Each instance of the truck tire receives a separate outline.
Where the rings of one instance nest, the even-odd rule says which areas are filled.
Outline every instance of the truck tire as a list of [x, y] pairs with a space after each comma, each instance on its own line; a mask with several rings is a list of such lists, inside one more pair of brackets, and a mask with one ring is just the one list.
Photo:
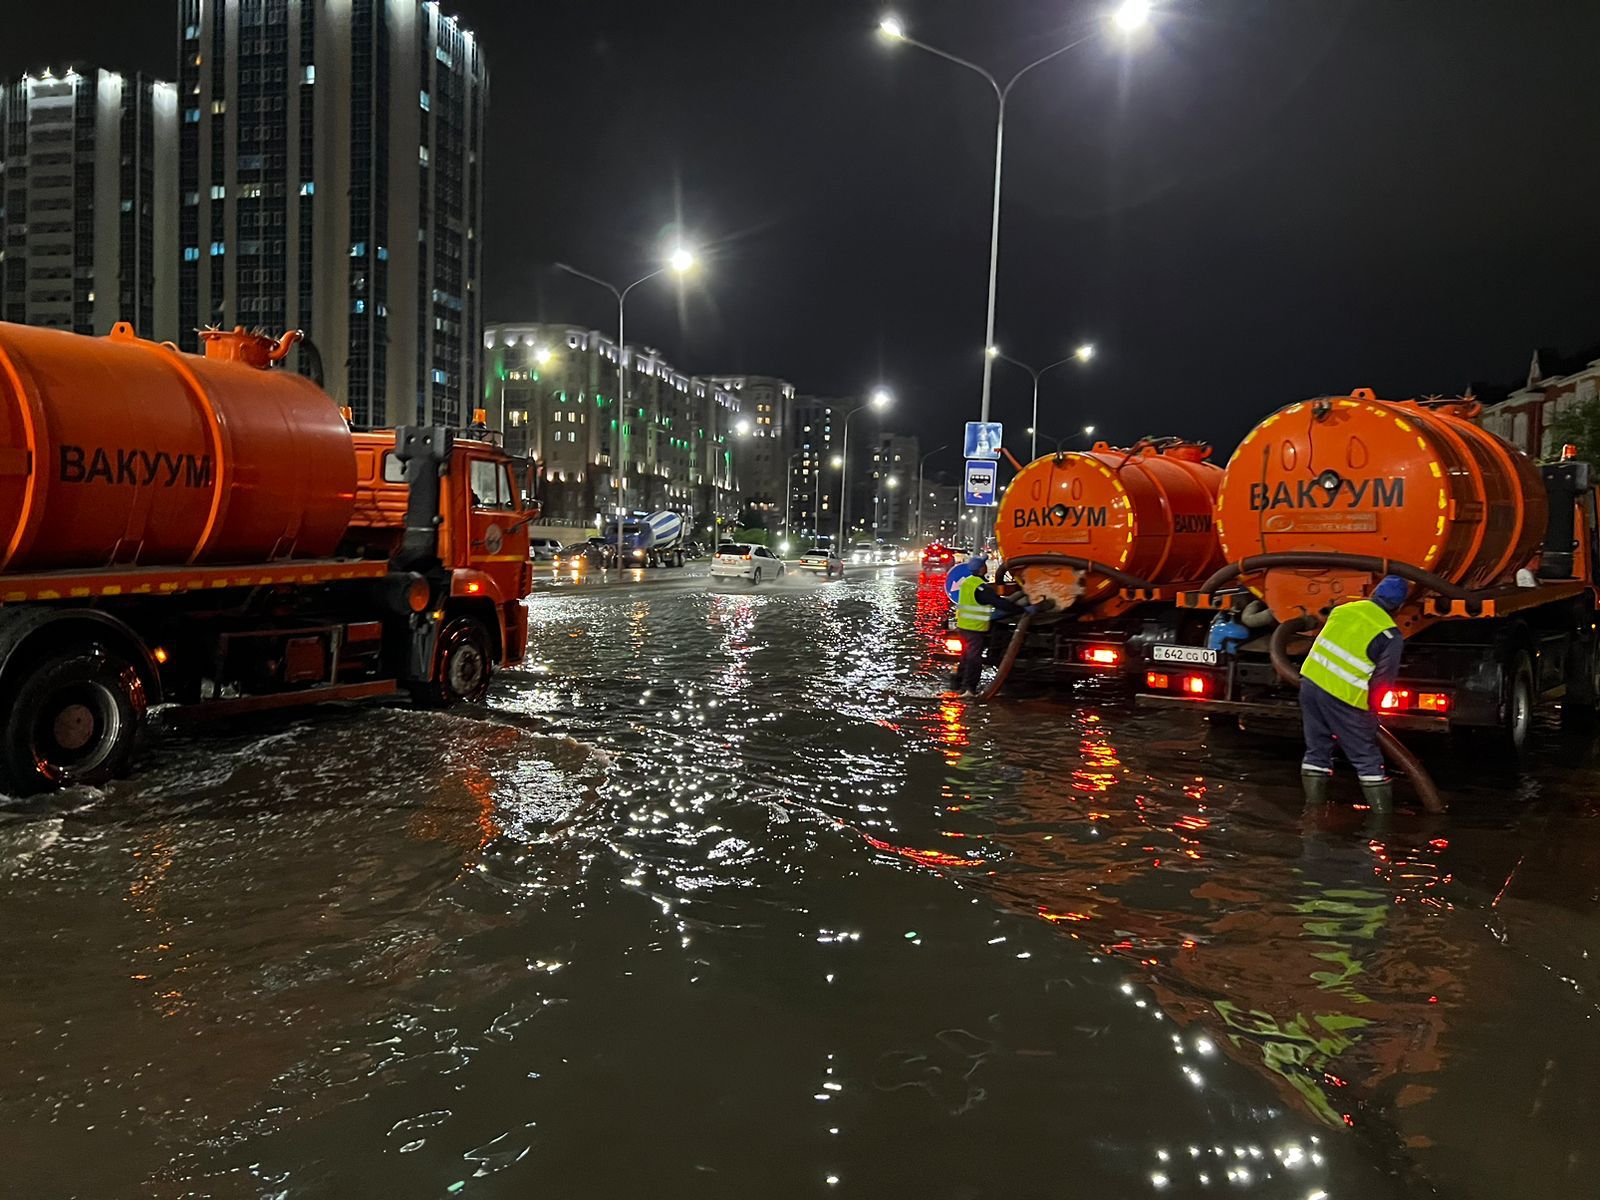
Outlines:
[[1585, 638], [1574, 637], [1566, 673], [1567, 690], [1561, 702], [1561, 723], [1564, 728], [1586, 731], [1594, 729], [1597, 714], [1600, 710], [1600, 638], [1591, 635]]
[[145, 690], [132, 663], [97, 643], [71, 649], [46, 659], [29, 671], [9, 698], [0, 742], [0, 785], [13, 794], [28, 794], [78, 784], [101, 784], [116, 776], [126, 765], [140, 735], [146, 712]]
[[481, 622], [471, 617], [457, 617], [449, 622], [441, 633], [437, 654], [438, 678], [412, 686], [413, 700], [421, 707], [442, 709], [461, 703], [480, 703], [486, 695], [492, 674], [493, 659], [489, 635]]
[[1537, 697], [1531, 660], [1525, 652], [1517, 651], [1508, 659], [1504, 694], [1500, 712], [1500, 723], [1494, 733], [1493, 747], [1500, 756], [1516, 760], [1522, 753], [1531, 729]]

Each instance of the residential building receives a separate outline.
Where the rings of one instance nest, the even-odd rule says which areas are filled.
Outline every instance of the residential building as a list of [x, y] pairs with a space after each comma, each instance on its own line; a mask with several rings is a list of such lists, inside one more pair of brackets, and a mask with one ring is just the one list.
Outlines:
[[767, 514], [769, 526], [776, 528], [783, 523], [785, 501], [793, 499], [787, 484], [788, 470], [795, 448], [792, 443], [793, 409], [796, 388], [784, 380], [766, 376], [737, 375], [711, 377], [711, 382], [738, 396], [741, 425], [737, 435], [740, 470], [738, 478], [744, 506]]
[[913, 533], [917, 474], [920, 444], [915, 436], [879, 433], [871, 444], [870, 471], [868, 476], [866, 501], [859, 511], [870, 520], [870, 528], [876, 537], [887, 539], [907, 537]]
[[484, 56], [473, 34], [428, 0], [179, 0], [180, 70], [179, 320], [185, 347], [194, 348], [196, 328], [209, 325], [306, 329], [321, 352], [329, 392], [353, 410], [356, 425], [467, 423], [481, 393], [482, 154], [487, 84]]
[[173, 83], [97, 69], [25, 77], [0, 88], [0, 319], [103, 335], [118, 321], [128, 321], [143, 336], [169, 341], [177, 335], [175, 222], [177, 94]]
[[1560, 454], [1550, 427], [1555, 417], [1577, 405], [1594, 402], [1600, 394], [1600, 345], [1575, 356], [1562, 356], [1549, 349], [1538, 350], [1533, 354], [1525, 384], [1505, 398], [1487, 407], [1479, 419], [1482, 426], [1536, 458], [1547, 459]]
[[912, 504], [913, 539], [922, 544], [935, 541], [950, 543], [956, 538], [961, 514], [962, 488], [958, 486], [935, 480], [925, 479], [920, 492]]
[[708, 380], [687, 377], [649, 347], [627, 347], [627, 404], [618, 406], [618, 350], [615, 338], [583, 327], [553, 324], [499, 324], [486, 329], [483, 340], [487, 383], [486, 415], [491, 428], [501, 430], [508, 450], [534, 458], [542, 469], [546, 518], [561, 524], [586, 524], [615, 512], [619, 500], [612, 448], [620, 442], [624, 464], [621, 501], [629, 510], [673, 509], [703, 524], [719, 514], [726, 522], [736, 518], [740, 499], [735, 452], [744, 453], [744, 443], [731, 432], [741, 416], [739, 395]]
[[838, 449], [835, 437], [835, 421], [847, 408], [843, 401], [806, 395], [794, 397], [790, 421], [791, 438], [789, 531], [802, 538], [813, 539], [820, 535], [831, 536], [837, 533], [838, 474], [830, 462]]

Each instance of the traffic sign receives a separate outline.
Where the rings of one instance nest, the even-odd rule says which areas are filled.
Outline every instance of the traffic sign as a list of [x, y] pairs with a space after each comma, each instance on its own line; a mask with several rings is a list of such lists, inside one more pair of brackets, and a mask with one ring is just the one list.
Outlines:
[[997, 465], [993, 460], [974, 460], [966, 462], [965, 471], [964, 504], [974, 507], [992, 507], [997, 505], [996, 487]]
[[965, 445], [964, 458], [998, 460], [1003, 442], [1003, 425], [997, 422], [967, 422], [965, 426]]

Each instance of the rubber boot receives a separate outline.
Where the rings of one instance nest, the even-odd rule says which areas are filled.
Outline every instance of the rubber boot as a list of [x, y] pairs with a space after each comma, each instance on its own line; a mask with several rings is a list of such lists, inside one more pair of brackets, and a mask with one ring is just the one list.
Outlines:
[[1302, 785], [1307, 806], [1323, 806], [1327, 804], [1330, 796], [1332, 776], [1327, 773], [1306, 771], [1301, 774]]
[[1387, 779], [1375, 782], [1361, 781], [1360, 786], [1363, 797], [1374, 813], [1388, 814], [1393, 810], [1393, 781]]

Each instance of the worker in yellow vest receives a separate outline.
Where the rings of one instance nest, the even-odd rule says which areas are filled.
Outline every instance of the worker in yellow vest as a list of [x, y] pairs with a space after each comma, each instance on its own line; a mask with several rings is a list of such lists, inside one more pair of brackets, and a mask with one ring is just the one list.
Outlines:
[[1394, 685], [1399, 673], [1404, 640], [1392, 616], [1407, 599], [1407, 582], [1395, 575], [1383, 578], [1368, 599], [1347, 601], [1334, 607], [1302, 665], [1300, 694], [1306, 750], [1302, 765], [1302, 780], [1308, 801], [1326, 802], [1337, 747], [1356, 769], [1363, 795], [1375, 811], [1388, 811], [1392, 805], [1392, 786], [1378, 741], [1378, 695]]
[[952, 592], [956, 610], [956, 628], [964, 646], [954, 681], [954, 690], [958, 696], [978, 695], [982, 669], [983, 654], [992, 621], [997, 617], [1037, 612], [1037, 606], [1015, 604], [994, 590], [986, 580], [987, 558], [980, 553], [971, 557], [966, 564], [969, 573], [959, 577]]

